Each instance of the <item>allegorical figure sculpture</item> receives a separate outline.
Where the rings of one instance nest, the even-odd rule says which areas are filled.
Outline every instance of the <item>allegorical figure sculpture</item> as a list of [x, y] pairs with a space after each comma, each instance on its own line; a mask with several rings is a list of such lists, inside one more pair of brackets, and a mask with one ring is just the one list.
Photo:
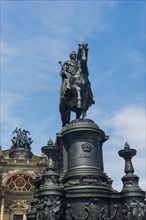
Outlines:
[[58, 197], [49, 196], [51, 197], [47, 198], [49, 197], [41, 198], [38, 202], [36, 210], [36, 220], [63, 220], [64, 218], [63, 209], [62, 200]]
[[70, 60], [67, 61], [62, 65], [60, 60], [59, 64], [60, 63], [62, 67], [61, 72], [62, 82], [60, 92], [60, 110], [62, 122], [62, 126], [64, 126], [70, 122], [70, 117], [71, 111], [75, 112], [76, 114], [76, 119], [79, 119], [82, 114], [82, 118], [85, 118], [86, 114], [87, 111], [90, 106], [95, 103], [93, 99], [93, 94], [91, 89], [91, 85], [88, 78], [89, 73], [88, 72], [87, 62], [88, 54], [88, 44], [86, 43], [81, 43], [83, 44], [79, 44], [78, 55], [74, 50], [70, 55]]
[[13, 149], [20, 148], [25, 149], [23, 148], [27, 149], [31, 149], [30, 145], [31, 145], [33, 141], [32, 140], [27, 134], [31, 135], [30, 134], [29, 131], [24, 130], [22, 131], [20, 127], [18, 130], [17, 126], [16, 128], [13, 132], [13, 134], [16, 133], [16, 136], [13, 137], [13, 139], [11, 139], [12, 143], [12, 147]]

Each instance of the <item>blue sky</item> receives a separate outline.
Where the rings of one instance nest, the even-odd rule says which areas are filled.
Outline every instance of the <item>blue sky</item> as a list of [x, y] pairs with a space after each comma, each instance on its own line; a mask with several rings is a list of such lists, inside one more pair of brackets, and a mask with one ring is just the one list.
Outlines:
[[41, 154], [41, 147], [45, 145], [50, 137], [55, 142], [57, 132], [61, 131], [61, 123], [60, 114], [58, 109], [59, 101], [59, 92], [61, 83], [59, 60], [63, 62], [69, 58], [69, 55], [72, 50], [78, 51], [78, 43], [85, 41], [89, 44], [88, 66], [89, 70], [89, 77], [92, 87], [94, 97], [96, 104], [91, 107], [88, 112], [88, 118], [93, 119], [106, 134], [110, 136], [110, 140], [105, 143], [103, 148], [105, 172], [114, 180], [113, 186], [119, 190], [122, 188], [121, 178], [124, 174], [124, 160], [118, 156], [118, 151], [122, 148], [127, 140], [131, 147], [137, 149], [137, 155], [133, 160], [133, 164], [135, 168], [135, 172], [140, 178], [140, 186], [146, 190], [145, 177], [145, 158], [146, 154], [145, 147], [145, 60], [145, 1], [109, 1], [102, 0], [98, 1], [30, 1], [25, 0], [17, 1], [6, 1], [2, 0], [1, 3], [1, 145], [4, 150], [9, 148], [11, 144], [12, 131], [17, 127], [30, 131], [30, 136], [34, 141], [32, 145], [32, 150], [34, 154]]

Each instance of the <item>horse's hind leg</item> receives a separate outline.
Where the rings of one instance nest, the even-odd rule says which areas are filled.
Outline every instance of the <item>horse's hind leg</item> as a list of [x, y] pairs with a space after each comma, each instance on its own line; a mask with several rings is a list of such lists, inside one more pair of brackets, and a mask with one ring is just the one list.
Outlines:
[[76, 119], [79, 119], [82, 113], [81, 109], [80, 111], [79, 109], [76, 113]]
[[71, 112], [69, 110], [66, 114], [66, 124], [69, 124], [70, 122], [70, 116]]
[[86, 111], [83, 110], [82, 115], [82, 120], [83, 118], [84, 120], [87, 115]]

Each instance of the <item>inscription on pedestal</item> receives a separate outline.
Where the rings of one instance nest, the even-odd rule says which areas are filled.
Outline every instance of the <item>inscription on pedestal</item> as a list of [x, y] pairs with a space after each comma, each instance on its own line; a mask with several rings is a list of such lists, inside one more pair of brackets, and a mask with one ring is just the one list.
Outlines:
[[95, 158], [95, 155], [94, 154], [82, 153], [84, 154], [80, 154], [79, 157], [80, 158]]

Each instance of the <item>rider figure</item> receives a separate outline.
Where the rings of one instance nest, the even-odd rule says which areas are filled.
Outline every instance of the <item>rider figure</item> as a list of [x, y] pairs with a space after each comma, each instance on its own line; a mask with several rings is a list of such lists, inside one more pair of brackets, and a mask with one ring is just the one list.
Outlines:
[[68, 98], [70, 89], [70, 77], [75, 74], [78, 70], [79, 68], [76, 60], [77, 56], [76, 52], [74, 51], [72, 51], [70, 55], [70, 60], [66, 61], [63, 65], [61, 71], [62, 83], [60, 93], [60, 97], [62, 100], [66, 100]]

